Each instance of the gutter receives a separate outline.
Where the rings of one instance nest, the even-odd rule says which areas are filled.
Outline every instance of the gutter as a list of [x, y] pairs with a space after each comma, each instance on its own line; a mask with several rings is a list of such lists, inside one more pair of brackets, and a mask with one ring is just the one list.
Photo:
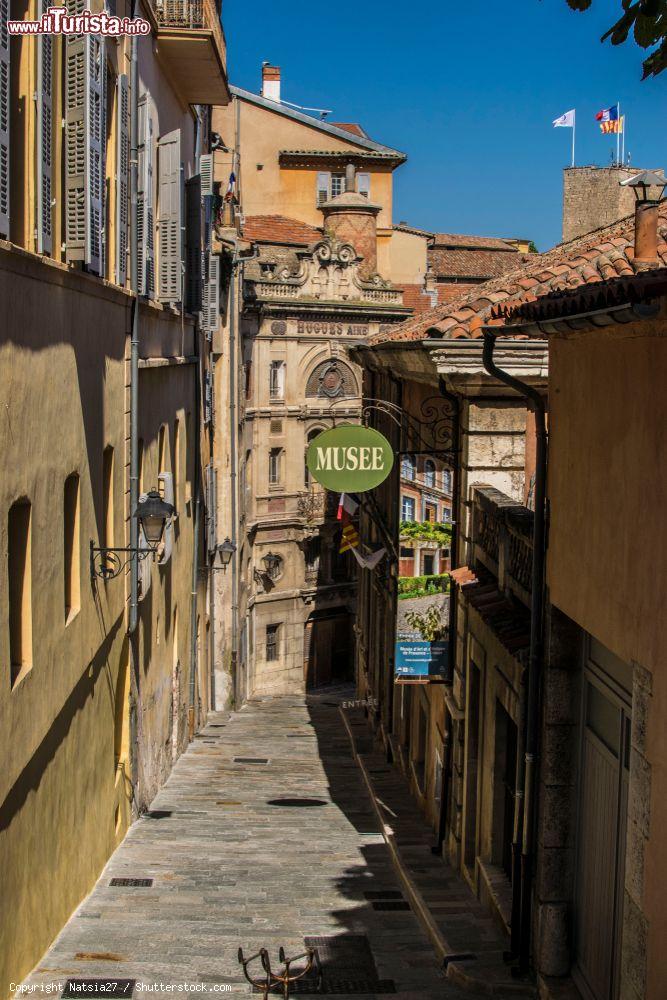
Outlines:
[[[512, 940], [518, 947], [518, 954], [513, 950], [513, 957], [519, 957], [519, 971], [526, 972], [529, 965], [531, 925], [532, 876], [536, 811], [536, 783], [539, 741], [539, 714], [541, 677], [543, 665], [543, 620], [545, 589], [546, 519], [546, 487], [547, 451], [546, 408], [542, 396], [536, 389], [499, 368], [494, 361], [494, 352], [498, 328], [483, 326], [483, 364], [488, 373], [514, 390], [528, 401], [535, 414], [536, 438], [535, 504], [533, 528], [533, 547], [531, 585], [530, 638], [525, 705], [525, 749], [523, 765], [517, 753], [517, 779], [523, 776], [523, 802], [517, 794], [517, 810], [523, 805], [522, 815], [515, 814], [515, 839], [513, 855], [518, 860], [519, 850], [518, 840], [521, 833], [520, 878], [516, 878], [517, 872], [513, 871], [513, 885], [512, 914], [520, 913], [518, 935], [513, 924]], [[517, 784], [517, 793], [522, 789]]]

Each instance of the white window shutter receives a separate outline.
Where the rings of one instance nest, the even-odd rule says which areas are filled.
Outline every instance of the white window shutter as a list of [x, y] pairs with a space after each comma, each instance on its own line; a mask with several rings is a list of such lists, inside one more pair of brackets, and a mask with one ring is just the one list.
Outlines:
[[[102, 238], [103, 232], [105, 119], [104, 98], [104, 84], [106, 69], [103, 39], [95, 35], [67, 35], [66, 40], [66, 256], [67, 262], [82, 261], [94, 273], [101, 274], [103, 266]], [[67, 14], [78, 14], [88, 7], [84, 0], [67, 0]]]
[[129, 179], [129, 88], [127, 75], [123, 74], [118, 77], [117, 84], [117, 131], [116, 194], [116, 283], [121, 286], [126, 285], [127, 270]]
[[213, 163], [214, 158], [213, 154], [203, 154], [200, 157], [201, 196], [212, 196], [214, 192], [213, 187], [214, 166]]
[[359, 173], [357, 176], [357, 189], [358, 193], [366, 197], [370, 197], [370, 186], [371, 178], [369, 173]]
[[152, 101], [149, 93], [145, 93], [139, 100], [138, 134], [139, 140], [138, 161], [138, 290], [140, 295], [154, 299], [154, 224], [153, 201], [153, 128]]
[[[51, 254], [53, 250], [52, 223], [52, 81], [53, 38], [46, 34], [40, 34], [37, 38], [37, 117], [36, 130], [37, 152], [37, 247], [38, 253]], [[38, 6], [38, 18], [45, 11], [47, 4], [42, 0]]]
[[10, 158], [10, 52], [8, 28], [9, 10], [9, 0], [0, 0], [0, 235], [9, 238], [9, 203], [10, 187], [9, 180]]
[[158, 220], [159, 242], [159, 284], [158, 297], [161, 302], [173, 303], [182, 301], [182, 217], [181, 172], [181, 135], [179, 128], [159, 139], [159, 213]]
[[320, 205], [329, 199], [330, 181], [331, 176], [330, 172], [318, 172], [317, 177], [317, 204]]
[[204, 322], [205, 329], [211, 334], [217, 330], [219, 325], [220, 309], [220, 256], [209, 252], [208, 257], [208, 277], [205, 301], [206, 316]]

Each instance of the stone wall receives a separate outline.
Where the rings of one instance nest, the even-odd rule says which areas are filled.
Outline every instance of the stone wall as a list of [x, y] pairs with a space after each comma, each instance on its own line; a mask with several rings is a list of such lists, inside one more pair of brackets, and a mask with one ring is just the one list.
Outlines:
[[632, 189], [620, 187], [620, 182], [640, 172], [641, 168], [607, 167], [587, 166], [583, 167], [565, 168], [563, 176], [563, 241], [566, 242], [599, 228], [609, 225], [618, 220], [633, 213], [635, 200]]

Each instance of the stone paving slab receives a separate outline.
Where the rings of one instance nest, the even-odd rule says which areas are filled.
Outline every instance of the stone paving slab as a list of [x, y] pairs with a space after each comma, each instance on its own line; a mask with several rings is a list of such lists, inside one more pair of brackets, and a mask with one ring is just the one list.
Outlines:
[[[332, 692], [308, 698], [282, 698], [251, 703], [229, 717], [212, 715], [200, 736], [214, 742], [193, 741], [151, 806], [151, 813], [136, 822], [107, 865], [92, 893], [80, 906], [25, 984], [40, 988], [72, 978], [135, 979], [134, 996], [211, 995], [253, 996], [236, 958], [240, 945], [247, 954], [267, 946], [275, 965], [281, 944], [289, 955], [302, 952], [306, 936], [327, 936], [348, 940], [351, 934], [367, 937], [379, 979], [393, 979], [398, 1000], [462, 1000], [483, 995], [464, 991], [446, 978], [420, 922], [412, 911], [378, 912], [364, 894], [370, 891], [402, 891], [379, 823], [351, 752], [349, 740]], [[153, 878], [152, 887], [110, 887], [114, 878]], [[321, 804], [292, 806], [268, 804], [278, 798], [312, 798]], [[268, 757], [268, 765], [234, 763], [233, 757]], [[295, 734], [313, 738], [290, 739]]]

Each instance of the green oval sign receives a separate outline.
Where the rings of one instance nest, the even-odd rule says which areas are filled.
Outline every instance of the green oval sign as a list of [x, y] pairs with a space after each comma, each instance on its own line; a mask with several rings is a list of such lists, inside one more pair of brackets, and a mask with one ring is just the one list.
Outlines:
[[357, 425], [346, 425], [322, 432], [309, 445], [306, 458], [307, 466], [314, 479], [329, 490], [341, 493], [361, 493], [374, 488], [386, 479], [392, 468], [394, 460], [393, 450], [388, 440], [376, 430]]

